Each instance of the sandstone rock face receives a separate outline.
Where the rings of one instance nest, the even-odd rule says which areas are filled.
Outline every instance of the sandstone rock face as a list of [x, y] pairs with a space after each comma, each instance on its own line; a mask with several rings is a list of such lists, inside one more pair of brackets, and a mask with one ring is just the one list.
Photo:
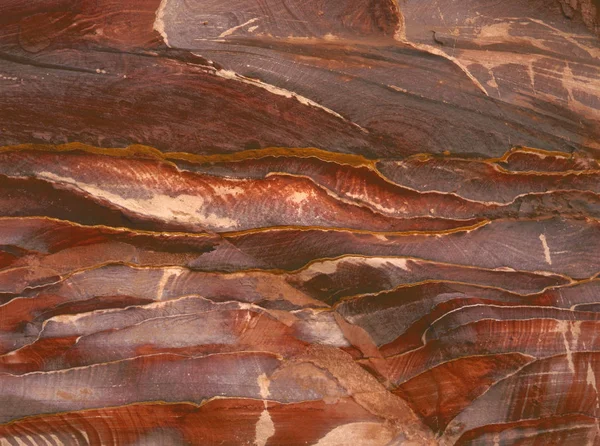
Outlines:
[[401, 0], [161, 0], [9, 0], [0, 5], [0, 445], [575, 445], [600, 445], [600, 4], [595, 0]]

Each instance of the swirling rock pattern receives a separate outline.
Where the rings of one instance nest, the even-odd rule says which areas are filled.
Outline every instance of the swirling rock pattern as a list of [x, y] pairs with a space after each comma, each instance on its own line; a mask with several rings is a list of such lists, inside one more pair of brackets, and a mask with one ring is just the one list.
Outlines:
[[444, 445], [600, 445], [600, 3], [595, 0], [443, 0], [234, 0], [9, 0], [0, 3], [0, 445]]

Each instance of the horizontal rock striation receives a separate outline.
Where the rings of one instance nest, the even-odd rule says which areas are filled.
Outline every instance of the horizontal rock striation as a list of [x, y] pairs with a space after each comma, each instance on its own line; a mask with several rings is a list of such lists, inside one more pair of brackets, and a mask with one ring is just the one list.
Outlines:
[[0, 445], [444, 445], [600, 445], [600, 53], [598, 1], [587, 0], [482, 1], [390, 0], [311, 2], [298, 1], [134, 0], [128, 1], [16, 0], [0, 6]]

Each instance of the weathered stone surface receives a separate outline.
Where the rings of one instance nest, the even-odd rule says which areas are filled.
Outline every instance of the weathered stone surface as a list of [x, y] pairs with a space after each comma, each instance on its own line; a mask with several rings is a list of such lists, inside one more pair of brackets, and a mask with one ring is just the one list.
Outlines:
[[600, 349], [600, 6], [596, 0], [481, 1], [477, 0], [260, 1], [174, 0], [10, 0], [0, 6], [0, 445], [460, 445], [600, 445], [599, 353]]

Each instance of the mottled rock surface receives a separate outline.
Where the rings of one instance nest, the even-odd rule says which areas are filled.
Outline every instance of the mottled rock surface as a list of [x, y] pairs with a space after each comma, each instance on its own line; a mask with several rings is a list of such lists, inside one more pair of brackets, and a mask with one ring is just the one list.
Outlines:
[[362, 0], [311, 1], [291, 0], [10, 0], [0, 3], [0, 445], [446, 445], [600, 445], [600, 3], [596, 0]]

